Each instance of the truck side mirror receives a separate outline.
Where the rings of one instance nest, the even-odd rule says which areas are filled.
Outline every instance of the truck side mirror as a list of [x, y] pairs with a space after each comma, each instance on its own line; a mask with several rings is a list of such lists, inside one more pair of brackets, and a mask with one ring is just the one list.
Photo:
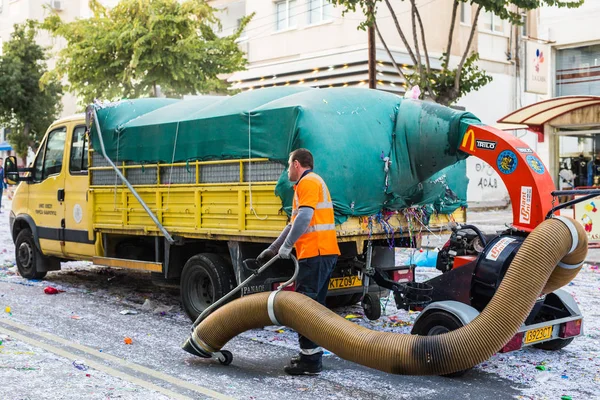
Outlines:
[[[7, 184], [14, 185], [21, 181], [30, 182], [33, 178], [30, 176], [25, 176], [21, 177], [19, 172], [20, 172], [17, 166], [17, 161], [15, 156], [10, 156], [5, 159], [4, 166], [4, 173]], [[27, 168], [28, 169], [22, 169], [21, 172], [31, 172], [31, 169]]]
[[14, 185], [19, 182], [19, 174], [17, 166], [16, 158], [14, 156], [10, 156], [5, 159], [4, 166], [5, 177], [8, 184]]

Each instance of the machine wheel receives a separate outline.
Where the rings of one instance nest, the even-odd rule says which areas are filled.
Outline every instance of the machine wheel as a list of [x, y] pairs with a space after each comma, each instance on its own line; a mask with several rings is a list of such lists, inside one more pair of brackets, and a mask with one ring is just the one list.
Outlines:
[[52, 261], [47, 257], [43, 256], [37, 248], [34, 241], [33, 235], [29, 229], [23, 229], [18, 233], [15, 243], [16, 262], [19, 273], [23, 278], [30, 279], [41, 279], [45, 277], [47, 273], [46, 271], [39, 271], [38, 266], [42, 263]]
[[533, 345], [533, 347], [549, 351], [555, 351], [560, 350], [567, 346], [572, 342], [574, 338], [569, 338], [567, 339], [556, 339], [536, 344]]
[[221, 364], [226, 366], [229, 365], [230, 365], [233, 360], [233, 356], [231, 352], [227, 350], [221, 350], [221, 355], [222, 353], [223, 358], [219, 357], [218, 359]]
[[365, 316], [370, 320], [378, 320], [381, 316], [382, 310], [380, 300], [378, 296], [371, 293], [367, 293], [364, 297], [362, 302], [362, 306], [364, 311]]
[[[423, 336], [431, 336], [446, 333], [457, 329], [463, 326], [463, 325], [456, 317], [449, 313], [441, 310], [437, 310], [429, 313], [417, 320], [411, 331], [411, 334], [415, 334]], [[464, 370], [442, 375], [446, 377], [458, 377], [462, 376], [472, 368]]]
[[216, 254], [204, 253], [192, 257], [187, 261], [183, 269], [180, 282], [182, 303], [184, 310], [190, 319], [194, 321], [204, 310], [233, 289], [235, 280], [232, 268], [223, 258]]

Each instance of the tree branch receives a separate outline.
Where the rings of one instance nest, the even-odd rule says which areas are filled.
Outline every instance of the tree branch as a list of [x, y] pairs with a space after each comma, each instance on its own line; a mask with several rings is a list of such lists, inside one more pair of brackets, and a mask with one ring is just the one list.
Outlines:
[[419, 25], [421, 33], [421, 40], [423, 45], [423, 49], [425, 54], [426, 60], [426, 70], [428, 74], [430, 73], [431, 69], [430, 64], [430, 60], [427, 48], [424, 29], [421, 17], [419, 12], [418, 9], [415, 4], [416, 0], [411, 0], [415, 9], [416, 15]]
[[418, 59], [418, 68], [420, 80], [421, 84], [423, 81], [423, 67], [421, 58], [420, 53], [417, 30], [416, 25], [416, 7], [415, 2], [411, 0], [411, 19], [412, 25], [413, 39], [415, 47], [416, 58]]
[[397, 16], [390, 3], [389, 0], [385, 0], [387, 6], [390, 12], [393, 19], [398, 32], [406, 48], [408, 53], [412, 60], [414, 65], [416, 66], [420, 63], [420, 59], [418, 62], [402, 30], [398, 21]]
[[[410, 0], [413, 8], [413, 14], [416, 18], [419, 24], [421, 35], [421, 39], [426, 62], [426, 79], [424, 80], [425, 88], [428, 92], [430, 97], [433, 98], [434, 94], [430, 83], [429, 78], [431, 74], [430, 60], [427, 48], [423, 24], [421, 19], [420, 14], [416, 5], [416, 0]], [[414, 20], [413, 22], [413, 30], [414, 28]], [[423, 83], [423, 79], [421, 76], [421, 80]]]
[[447, 66], [443, 67], [443, 71], [445, 70], [449, 67], [450, 61], [450, 57], [453, 39], [453, 33], [455, 25], [456, 20], [456, 16], [459, 4], [459, 0], [454, 0], [453, 8], [452, 12], [451, 23], [449, 31], [448, 39], [448, 43], [446, 51], [446, 65]]
[[460, 79], [462, 71], [462, 68], [469, 52], [474, 36], [478, 23], [478, 18], [482, 8], [480, 4], [477, 9], [470, 34], [465, 51], [464, 52], [461, 60], [457, 68], [457, 71], [455, 76], [454, 89], [459, 94], [460, 83]]
[[381, 34], [377, 24], [375, 21], [374, 26], [378, 36], [388, 55], [393, 65], [408, 85], [412, 83], [410, 81], [404, 73], [401, 68], [396, 62], [393, 56]]

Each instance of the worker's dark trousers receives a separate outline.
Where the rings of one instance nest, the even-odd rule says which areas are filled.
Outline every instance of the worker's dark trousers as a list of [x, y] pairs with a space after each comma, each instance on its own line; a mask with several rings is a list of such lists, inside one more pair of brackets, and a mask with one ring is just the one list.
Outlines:
[[[303, 294], [324, 305], [328, 289], [329, 279], [334, 268], [338, 257], [337, 255], [329, 255], [327, 256], [318, 256], [299, 260], [299, 271], [296, 283], [296, 291]], [[309, 354], [313, 351], [319, 349], [319, 345], [298, 333], [302, 360], [308, 362], [319, 362], [322, 356], [322, 351], [318, 351], [313, 354]]]

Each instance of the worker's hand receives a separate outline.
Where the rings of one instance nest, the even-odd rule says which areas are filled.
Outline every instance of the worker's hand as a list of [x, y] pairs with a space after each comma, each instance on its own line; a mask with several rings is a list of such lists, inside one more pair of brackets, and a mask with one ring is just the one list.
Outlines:
[[256, 260], [257, 260], [258, 264], [261, 266], [265, 264], [272, 259], [276, 255], [275, 252], [268, 248], [266, 249], [260, 253]]
[[279, 253], [280, 258], [285, 259], [289, 259], [291, 254], [292, 248], [287, 246], [286, 243], [284, 243], [279, 250], [278, 255]]

